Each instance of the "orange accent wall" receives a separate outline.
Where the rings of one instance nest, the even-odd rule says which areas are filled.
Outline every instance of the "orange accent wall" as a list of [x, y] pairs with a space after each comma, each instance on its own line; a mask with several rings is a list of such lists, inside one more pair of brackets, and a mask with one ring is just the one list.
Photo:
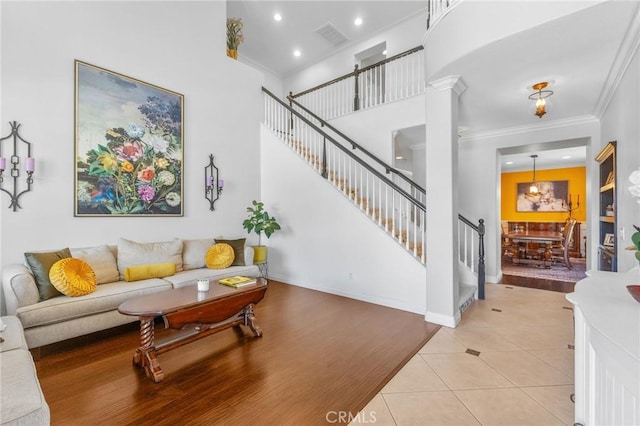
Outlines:
[[[516, 212], [517, 184], [520, 183], [531, 182], [532, 176], [532, 171], [501, 173], [501, 221], [508, 221], [563, 222], [568, 216], [568, 212]], [[580, 222], [586, 222], [586, 167], [576, 167], [574, 168], [568, 168], [544, 170], [536, 170], [536, 181], [545, 181], [568, 180], [568, 191], [572, 198], [573, 203], [575, 203], [579, 194], [580, 203], [580, 207], [572, 212], [572, 217]]]

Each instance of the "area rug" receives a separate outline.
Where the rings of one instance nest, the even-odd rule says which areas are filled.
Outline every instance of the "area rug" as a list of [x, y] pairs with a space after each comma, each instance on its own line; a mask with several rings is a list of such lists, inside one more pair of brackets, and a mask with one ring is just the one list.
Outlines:
[[570, 260], [573, 267], [571, 270], [567, 268], [562, 264], [555, 264], [548, 268], [532, 266], [533, 265], [513, 264], [508, 261], [502, 262], [502, 269], [503, 275], [521, 276], [531, 278], [537, 278], [551, 280], [571, 282], [576, 282], [582, 279], [586, 278], [586, 259], [582, 258], [571, 258]]

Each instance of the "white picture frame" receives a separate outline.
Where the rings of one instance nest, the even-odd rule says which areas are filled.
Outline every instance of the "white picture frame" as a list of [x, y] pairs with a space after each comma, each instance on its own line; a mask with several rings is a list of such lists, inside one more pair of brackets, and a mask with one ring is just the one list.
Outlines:
[[614, 234], [610, 233], [606, 233], [604, 237], [603, 245], [605, 246], [612, 247], [614, 246]]

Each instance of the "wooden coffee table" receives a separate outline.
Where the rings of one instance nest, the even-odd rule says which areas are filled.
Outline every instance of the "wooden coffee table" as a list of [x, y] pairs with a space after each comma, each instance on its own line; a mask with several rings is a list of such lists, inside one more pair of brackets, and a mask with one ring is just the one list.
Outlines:
[[[231, 327], [242, 325], [249, 327], [255, 336], [262, 337], [262, 331], [256, 322], [253, 307], [262, 300], [268, 287], [266, 279], [258, 278], [256, 283], [238, 289], [220, 284], [215, 280], [210, 281], [209, 292], [198, 292], [195, 284], [154, 294], [135, 297], [122, 303], [118, 309], [121, 314], [139, 316], [141, 344], [133, 356], [133, 363], [138, 367], [143, 368], [148, 376], [157, 383], [163, 380], [164, 374], [158, 362], [157, 355]], [[154, 319], [162, 316], [167, 327], [178, 331], [163, 339], [155, 339]]]

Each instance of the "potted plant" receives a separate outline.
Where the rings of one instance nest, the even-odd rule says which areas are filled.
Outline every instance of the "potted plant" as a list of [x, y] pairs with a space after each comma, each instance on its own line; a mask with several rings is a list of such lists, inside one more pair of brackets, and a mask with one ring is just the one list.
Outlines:
[[637, 231], [632, 235], [631, 239], [633, 243], [633, 245], [628, 247], [626, 248], [630, 250], [635, 250], [635, 256], [639, 263], [640, 261], [640, 227], [634, 225], [634, 227]]
[[258, 242], [258, 246], [254, 246], [254, 263], [262, 263], [266, 262], [267, 256], [267, 247], [261, 244], [261, 237], [263, 232], [268, 239], [275, 231], [282, 229], [281, 228], [275, 217], [270, 216], [268, 212], [264, 210], [264, 203], [254, 200], [252, 200], [252, 206], [246, 208], [249, 215], [243, 222], [243, 226], [247, 231], [249, 233], [253, 232], [257, 234], [259, 238]]
[[243, 23], [241, 18], [227, 18], [227, 56], [237, 59], [238, 55], [237, 51], [238, 47], [244, 40], [242, 29], [243, 29]]

